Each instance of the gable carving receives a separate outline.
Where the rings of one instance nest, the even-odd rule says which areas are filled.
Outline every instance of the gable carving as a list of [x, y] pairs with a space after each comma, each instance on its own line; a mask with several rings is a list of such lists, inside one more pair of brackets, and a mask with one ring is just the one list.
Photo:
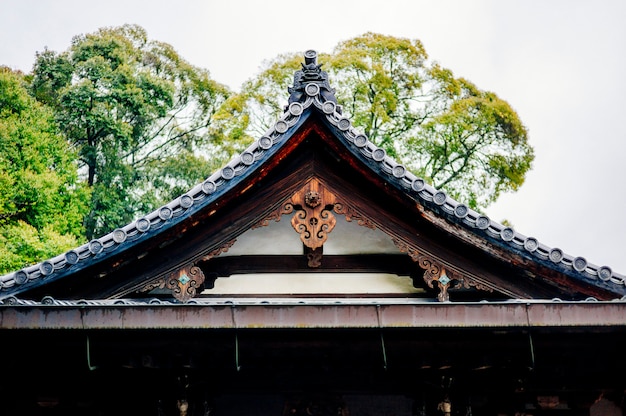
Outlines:
[[323, 254], [323, 246], [313, 250], [307, 248], [306, 252], [307, 260], [307, 266], [310, 268], [319, 268], [321, 265]]
[[221, 254], [226, 252], [235, 244], [236, 240], [232, 240], [225, 243], [221, 246], [212, 251], [201, 258], [202, 261], [206, 261], [211, 259]]
[[205, 278], [204, 274], [200, 268], [192, 265], [188, 265], [176, 271], [172, 272], [169, 276], [160, 278], [151, 282], [142, 288], [139, 292], [145, 292], [157, 289], [167, 289], [171, 291], [174, 298], [184, 303], [197, 295], [197, 289], [201, 287], [204, 282]]
[[344, 203], [339, 202], [334, 205], [334, 212], [338, 214], [344, 215], [346, 220], [349, 222], [356, 221], [359, 226], [363, 226], [372, 229], [376, 228], [375, 224], [370, 220], [366, 218], [361, 214], [353, 207]]
[[430, 288], [434, 288], [435, 282], [439, 290], [438, 299], [441, 303], [449, 301], [449, 295], [448, 291], [451, 289], [458, 289], [462, 287], [468, 288], [473, 287], [477, 289], [491, 292], [494, 290], [466, 276], [464, 276], [445, 268], [443, 264], [434, 258], [424, 254], [414, 247], [398, 239], [391, 239], [401, 252], [407, 253], [411, 258], [415, 262], [424, 270], [423, 278]]
[[[195, 297], [198, 291], [205, 282], [206, 278], [201, 268], [196, 266], [197, 262], [194, 262], [176, 271], [172, 272], [166, 277], [161, 277], [151, 281], [138, 290], [138, 292], [148, 292], [157, 289], [165, 289], [169, 290], [174, 298], [184, 303]], [[236, 240], [232, 240], [225, 243], [202, 257], [199, 261], [206, 261], [228, 251], [234, 244]], [[215, 276], [210, 276], [214, 278], [207, 281], [207, 286], [213, 287]]]
[[332, 212], [337, 201], [335, 195], [328, 190], [316, 179], [312, 179], [302, 188], [293, 195], [283, 206], [283, 212], [288, 213], [294, 212], [291, 221], [292, 226], [299, 235], [301, 240], [305, 246], [313, 250], [322, 247], [326, 241], [330, 232], [334, 229], [336, 223], [336, 219]]
[[448, 289], [452, 288], [456, 288], [460, 287], [460, 280], [454, 278], [454, 274], [447, 273], [445, 267], [439, 262], [430, 257], [419, 252], [418, 250], [399, 240], [394, 238], [393, 241], [400, 251], [408, 254], [414, 262], [416, 262], [424, 271], [423, 278], [430, 288], [434, 288], [435, 282], [439, 289], [439, 293], [437, 297], [440, 302], [444, 302], [449, 301]]
[[[351, 205], [340, 200], [317, 179], [313, 178], [282, 205], [252, 227], [253, 229], [269, 225], [270, 221], [280, 221], [283, 215], [294, 214], [291, 220], [292, 227], [298, 233], [303, 244], [313, 252], [322, 247], [326, 241], [329, 233], [333, 230], [336, 224], [334, 213], [344, 215], [348, 222], [356, 221], [358, 225], [372, 229], [376, 228], [373, 222], [362, 215]], [[320, 259], [321, 254], [317, 254], [315, 258]]]

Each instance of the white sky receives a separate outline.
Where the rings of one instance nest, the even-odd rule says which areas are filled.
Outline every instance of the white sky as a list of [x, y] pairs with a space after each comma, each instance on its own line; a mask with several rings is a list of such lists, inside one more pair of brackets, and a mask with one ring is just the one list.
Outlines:
[[74, 35], [96, 31], [99, 27], [135, 23], [145, 28], [150, 38], [169, 43], [190, 63], [209, 70], [213, 78], [235, 89], [257, 72], [263, 61], [271, 59], [280, 53], [313, 49], [329, 53], [338, 42], [371, 31], [395, 36], [421, 39], [431, 59], [473, 82], [481, 89], [493, 91], [512, 105], [528, 128], [536, 154], [534, 166], [521, 190], [503, 197], [486, 212], [496, 221], [508, 219], [518, 231], [600, 266], [605, 265], [622, 274], [626, 273], [626, 179], [623, 163], [626, 146], [626, 80], [626, 1], [616, 0], [424, 1], [411, 0], [357, 1], [325, 0], [301, 2], [272, 0], [170, 1], [152, 0], [142, 1], [0, 0], [0, 64], [29, 72], [36, 52], [48, 48], [57, 51], [67, 50]]

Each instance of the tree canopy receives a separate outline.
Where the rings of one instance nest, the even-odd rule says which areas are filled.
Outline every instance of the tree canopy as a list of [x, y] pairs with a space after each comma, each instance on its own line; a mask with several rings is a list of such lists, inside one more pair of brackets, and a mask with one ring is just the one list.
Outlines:
[[87, 238], [93, 238], [129, 222], [140, 212], [148, 211], [164, 200], [178, 196], [182, 188], [188, 189], [217, 165], [209, 160], [224, 155], [217, 140], [220, 135], [211, 133], [219, 124], [213, 120], [231, 92], [210, 78], [208, 72], [190, 65], [168, 44], [148, 39], [145, 30], [134, 24], [115, 28], [103, 28], [94, 33], [74, 37], [70, 49], [60, 54], [47, 50], [38, 54], [33, 72], [32, 94], [55, 109], [57, 122], [69, 141], [78, 151], [88, 185], [92, 188], [91, 210], [85, 221]]
[[0, 67], [0, 274], [51, 257], [77, 245], [83, 236], [82, 220], [88, 209], [88, 193], [78, 180], [75, 155], [55, 127], [52, 111], [29, 96], [22, 74]]
[[[534, 158], [533, 150], [528, 141], [526, 129], [511, 106], [494, 93], [481, 90], [468, 80], [455, 77], [451, 71], [429, 61], [423, 45], [418, 41], [370, 33], [339, 43], [332, 53], [320, 56], [344, 112], [372, 141], [415, 173], [437, 188], [442, 188], [450, 195], [476, 209], [484, 208], [494, 201], [504, 192], [517, 190], [522, 184]], [[247, 127], [248, 134], [256, 136], [265, 131], [282, 111], [286, 101], [285, 91], [292, 81], [293, 72], [300, 67], [301, 54], [288, 54], [279, 56], [267, 64], [266, 68], [244, 85], [240, 99], [246, 102], [249, 123]]]

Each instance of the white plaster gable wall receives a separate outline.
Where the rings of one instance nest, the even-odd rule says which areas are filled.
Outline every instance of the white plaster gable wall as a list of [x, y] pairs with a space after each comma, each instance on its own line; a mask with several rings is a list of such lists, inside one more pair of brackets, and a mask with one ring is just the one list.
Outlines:
[[[419, 289], [414, 288], [409, 277], [378, 273], [319, 273], [258, 274], [234, 275], [230, 277], [217, 279], [213, 289], [207, 290], [203, 294], [225, 295], [230, 294], [276, 294], [280, 295], [315, 294], [404, 294], [419, 293]], [[303, 245], [298, 234], [293, 228], [290, 222], [290, 216], [284, 216], [279, 222], [271, 221], [267, 226], [249, 230], [240, 236], [235, 244], [223, 256], [256, 255], [303, 255]], [[340, 215], [336, 215], [337, 222], [324, 245], [324, 255], [375, 254], [396, 254], [400, 252], [388, 236], [379, 230], [360, 226], [355, 221], [350, 222]]]
[[[267, 226], [249, 230], [242, 234], [228, 251], [220, 256], [251, 255], [296, 255], [303, 254], [303, 246], [299, 235], [293, 228], [290, 222], [290, 216], [284, 216], [279, 222], [271, 221]], [[377, 229], [372, 229], [359, 225], [353, 221], [346, 221], [342, 215], [336, 215], [337, 221], [335, 227], [329, 235], [323, 249], [324, 255], [373, 254], [398, 254], [399, 250], [387, 235]]]

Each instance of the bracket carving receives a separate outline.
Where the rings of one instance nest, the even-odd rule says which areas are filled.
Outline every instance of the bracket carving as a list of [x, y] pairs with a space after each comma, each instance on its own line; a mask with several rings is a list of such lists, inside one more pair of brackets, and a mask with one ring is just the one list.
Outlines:
[[424, 269], [423, 278], [430, 288], [434, 288], [435, 281], [439, 289], [439, 293], [437, 297], [440, 302], [445, 302], [449, 301], [449, 296], [448, 289], [460, 288], [463, 279], [456, 279], [454, 275], [447, 271], [443, 265], [430, 257], [419, 252], [418, 250], [399, 240], [394, 238], [393, 241], [400, 251], [408, 254], [414, 262], [418, 264], [420, 268]]
[[189, 265], [173, 272], [167, 277], [162, 277], [144, 286], [140, 291], [143, 292], [149, 291], [157, 288], [170, 290], [175, 299], [185, 303], [196, 296], [197, 290], [203, 284], [205, 277], [201, 269], [196, 266]]
[[280, 221], [283, 215], [295, 214], [291, 217], [292, 227], [300, 236], [302, 242], [306, 248], [305, 253], [309, 267], [314, 268], [320, 267], [323, 255], [323, 245], [326, 241], [330, 232], [334, 229], [337, 221], [333, 213], [345, 216], [346, 221], [350, 222], [355, 221], [359, 225], [372, 229], [376, 228], [375, 224], [365, 217], [352, 206], [341, 201], [316, 178], [313, 178], [308, 182], [290, 198], [251, 228], [267, 227], [271, 221]]
[[400, 251], [408, 254], [414, 262], [416, 262], [424, 271], [423, 278], [430, 288], [434, 288], [435, 281], [439, 289], [438, 300], [442, 302], [449, 301], [449, 295], [448, 290], [454, 289], [474, 287], [478, 290], [493, 292], [493, 289], [473, 279], [466, 276], [458, 275], [457, 272], [452, 273], [448, 270], [438, 261], [428, 256], [421, 253], [415, 248], [410, 246], [404, 242], [394, 238], [393, 241]]
[[287, 205], [281, 205], [279, 208], [273, 211], [265, 218], [264, 218], [255, 224], [251, 226], [251, 229], [254, 229], [262, 227], [268, 226], [271, 221], [279, 222], [283, 214], [287, 215], [293, 213], [293, 206], [291, 205], [285, 206]]
[[291, 219], [292, 226], [300, 235], [301, 239], [305, 246], [312, 250], [322, 247], [336, 223], [336, 219], [333, 213], [344, 215], [347, 222], [356, 221], [358, 225], [373, 229], [377, 228], [373, 222], [366, 218], [350, 205], [344, 202], [340, 202], [334, 194], [326, 189], [318, 180], [314, 178], [298, 191], [288, 200], [262, 220], [251, 227], [257, 228], [269, 225], [270, 221], [280, 221], [282, 215], [296, 214]]
[[319, 268], [321, 265], [321, 263], [323, 255], [323, 247], [320, 247], [320, 248], [313, 250], [306, 248], [305, 252], [307, 259], [307, 264], [309, 268]]
[[202, 261], [206, 261], [211, 259], [221, 254], [226, 252], [235, 244], [236, 240], [232, 240], [223, 244], [223, 245], [215, 249], [209, 253], [203, 256], [200, 260]]
[[334, 212], [338, 214], [344, 215], [346, 220], [349, 222], [355, 220], [359, 226], [363, 226], [371, 229], [375, 229], [376, 227], [373, 222], [366, 218], [365, 218], [353, 207], [344, 203], [339, 202], [334, 204]]
[[336, 219], [332, 212], [335, 205], [337, 203], [335, 195], [322, 186], [318, 179], [313, 179], [293, 195], [283, 206], [283, 213], [295, 212], [291, 220], [292, 227], [300, 234], [300, 238], [304, 245], [313, 250], [322, 247], [328, 237], [328, 235], [334, 228], [336, 223]]
[[462, 278], [460, 283], [466, 288], [474, 287], [475, 289], [489, 292], [493, 292], [494, 289], [482, 283], [470, 278], [465, 277], [463, 278]]
[[[205, 282], [206, 278], [200, 267], [194, 266], [195, 262], [176, 271], [172, 272], [166, 277], [161, 277], [148, 283], [138, 290], [138, 292], [148, 292], [155, 289], [167, 289], [171, 291], [174, 298], [184, 303], [197, 295], [197, 288], [200, 288]], [[223, 253], [228, 251], [234, 244], [236, 240], [232, 240], [215, 249], [202, 257], [199, 261], [206, 261]], [[216, 276], [211, 279], [207, 283], [211, 288], [214, 283]]]

